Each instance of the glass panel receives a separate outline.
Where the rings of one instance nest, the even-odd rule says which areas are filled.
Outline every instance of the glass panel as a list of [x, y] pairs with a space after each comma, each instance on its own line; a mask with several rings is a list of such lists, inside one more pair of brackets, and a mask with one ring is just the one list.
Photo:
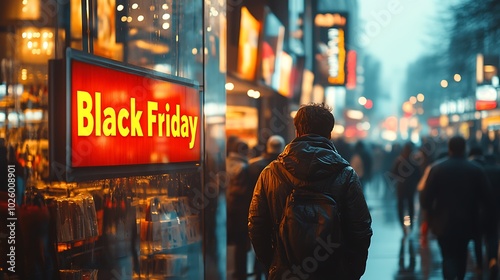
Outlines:
[[[87, 47], [91, 53], [130, 64], [156, 70], [161, 72], [202, 82], [203, 57], [203, 17], [199, 14], [202, 9], [202, 1], [144, 0], [131, 1], [121, 0], [102, 0], [88, 6], [89, 13], [88, 20], [82, 17], [81, 0], [71, 0], [71, 47], [86, 50], [84, 43], [89, 42]], [[91, 36], [87, 42], [83, 37], [81, 31], [86, 23], [89, 27]]]
[[[27, 244], [29, 238], [44, 246], [32, 253], [33, 246], [17, 246], [17, 275], [19, 279], [51, 278], [106, 279], [203, 279], [203, 262], [201, 220], [204, 208], [201, 167], [152, 176], [117, 178], [73, 184], [47, 181], [49, 152], [48, 115], [49, 60], [63, 58], [66, 46], [125, 63], [196, 81], [202, 84], [204, 55], [202, 1], [142, 0], [133, 1], [115, 0], [90, 0], [83, 3], [88, 13], [82, 12], [82, 0], [22, 0], [24, 1], [0, 1], [0, 146], [7, 146], [9, 163], [15, 165], [16, 183], [16, 203], [24, 206], [31, 212], [23, 212], [24, 223], [19, 228], [19, 244]], [[56, 83], [60, 77], [49, 77]], [[82, 32], [88, 25], [90, 33]], [[29, 263], [31, 267], [23, 267], [22, 263]], [[8, 271], [3, 264], [1, 270]], [[8, 236], [3, 230], [1, 236]]]

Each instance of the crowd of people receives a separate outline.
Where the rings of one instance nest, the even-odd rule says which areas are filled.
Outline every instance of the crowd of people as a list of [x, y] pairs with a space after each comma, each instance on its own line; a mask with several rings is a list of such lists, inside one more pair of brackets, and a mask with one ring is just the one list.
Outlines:
[[[253, 248], [256, 254], [254, 272], [257, 280], [265, 276], [277, 266], [273, 249], [276, 245], [272, 234], [263, 239], [263, 235], [273, 231], [273, 225], [282, 214], [286, 195], [292, 189], [287, 185], [307, 185], [324, 181], [333, 186], [331, 191], [342, 205], [354, 197], [358, 204], [352, 209], [342, 209], [352, 225], [345, 227], [361, 227], [352, 236], [357, 241], [348, 245], [361, 259], [351, 259], [351, 267], [357, 267], [355, 271], [336, 271], [337, 275], [352, 273], [353, 279], [358, 279], [363, 274], [371, 235], [371, 217], [363, 194], [368, 186], [383, 187], [395, 195], [398, 220], [405, 236], [412, 232], [418, 232], [422, 246], [427, 246], [430, 235], [436, 239], [442, 256], [443, 279], [464, 279], [470, 241], [474, 243], [474, 258], [478, 275], [486, 272], [490, 280], [498, 277], [498, 228], [500, 197], [500, 145], [472, 142], [461, 136], [423, 138], [419, 144], [410, 141], [393, 143], [390, 148], [364, 140], [349, 142], [342, 138], [330, 139], [330, 126], [314, 118], [314, 114], [324, 114], [328, 109], [317, 104], [301, 107], [303, 113], [308, 110], [307, 117], [300, 116], [294, 120], [297, 136], [288, 145], [280, 135], [269, 136], [265, 151], [257, 157], [250, 158], [249, 147], [243, 140], [235, 136], [229, 137], [227, 142], [228, 154], [226, 165], [230, 180], [227, 187], [228, 207], [228, 244], [235, 247], [234, 256], [227, 256], [235, 261], [234, 272], [228, 279], [247, 279], [247, 252]], [[351, 178], [349, 183], [335, 181], [333, 174]], [[336, 185], [349, 185], [346, 196], [339, 195], [339, 189]], [[317, 127], [320, 122], [325, 128]], [[355, 247], [356, 242], [364, 245]], [[354, 171], [351, 177], [349, 169]]]

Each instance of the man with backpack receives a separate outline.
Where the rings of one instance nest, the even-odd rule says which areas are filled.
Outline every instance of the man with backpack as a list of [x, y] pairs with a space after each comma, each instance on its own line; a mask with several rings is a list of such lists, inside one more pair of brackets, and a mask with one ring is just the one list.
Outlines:
[[249, 235], [257, 257], [269, 272], [269, 279], [358, 279], [364, 274], [372, 233], [371, 218], [358, 176], [349, 163], [338, 154], [330, 138], [335, 121], [330, 108], [323, 104], [310, 104], [300, 107], [294, 119], [297, 137], [288, 144], [276, 160], [270, 163], [261, 173], [255, 187], [249, 211], [248, 225]]

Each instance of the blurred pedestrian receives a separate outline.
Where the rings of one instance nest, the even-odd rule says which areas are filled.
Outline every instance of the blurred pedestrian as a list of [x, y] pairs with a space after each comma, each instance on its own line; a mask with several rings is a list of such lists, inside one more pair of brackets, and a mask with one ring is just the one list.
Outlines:
[[[249, 162], [249, 173], [250, 183], [252, 188], [254, 187], [262, 170], [274, 160], [277, 159], [278, 155], [282, 152], [285, 146], [285, 140], [279, 135], [273, 135], [268, 138], [266, 145], [266, 150], [264, 154], [258, 157], [253, 158]], [[262, 263], [255, 258], [254, 268], [255, 280], [259, 280], [262, 278], [262, 274], [267, 274]]]
[[226, 160], [226, 170], [228, 178], [228, 183], [226, 192], [227, 198], [227, 239], [228, 245], [233, 245], [234, 249], [235, 255], [230, 257], [234, 262], [234, 271], [233, 275], [228, 275], [229, 279], [241, 280], [247, 278], [247, 254], [250, 248], [250, 244], [248, 236], [247, 218], [248, 216], [248, 207], [252, 194], [252, 186], [251, 188], [248, 172], [248, 157], [249, 147], [243, 140], [233, 138], [229, 144], [228, 149], [228, 156]]
[[[297, 136], [285, 148], [283, 152], [261, 172], [254, 191], [249, 213], [249, 233], [257, 258], [262, 262], [269, 273], [269, 279], [285, 279], [288, 273], [288, 279], [292, 279], [296, 275], [301, 275], [302, 279], [352, 279], [359, 279], [364, 273], [372, 234], [371, 217], [363, 194], [358, 176], [349, 163], [338, 154], [330, 138], [334, 123], [334, 118], [329, 107], [323, 104], [311, 104], [303, 106], [297, 111], [294, 121]], [[318, 265], [313, 269], [309, 266], [290, 264], [284, 252], [275, 249], [281, 242], [278, 237], [277, 221], [281, 220], [287, 197], [293, 189], [313, 189], [331, 194], [338, 204], [339, 210], [342, 216], [341, 230], [343, 239], [340, 248], [322, 247], [316, 249], [318, 259], [312, 259], [312, 263]], [[303, 248], [301, 243], [297, 241], [295, 250], [306, 250], [315, 248]], [[340, 253], [340, 259], [331, 260]]]
[[354, 151], [350, 161], [351, 166], [352, 166], [358, 175], [362, 184], [363, 189], [366, 189], [366, 186], [370, 180], [372, 176], [373, 162], [373, 156], [369, 150], [366, 143], [361, 140], [356, 142], [354, 147]]
[[344, 136], [341, 136], [335, 139], [331, 139], [334, 144], [337, 150], [338, 154], [342, 156], [345, 159], [350, 159], [352, 156], [353, 152], [353, 148], [350, 143], [347, 142]]
[[[490, 208], [486, 207], [481, 207], [479, 214], [479, 222], [480, 224], [479, 231], [474, 239], [474, 248], [476, 260], [476, 270], [478, 273], [482, 273], [483, 265], [483, 244], [485, 245], [488, 264], [487, 268], [491, 279], [497, 279], [498, 267], [497, 263], [498, 255], [498, 215], [496, 203], [493, 198], [492, 202], [493, 204]], [[498, 180], [498, 174], [500, 170], [495, 170], [498, 172], [491, 172], [493, 168], [489, 168], [481, 146], [473, 146], [469, 152], [469, 158], [472, 162], [476, 163], [484, 169], [491, 185], [500, 183]], [[489, 197], [494, 198], [494, 194], [493, 189], [490, 189]], [[488, 209], [493, 209], [493, 211], [488, 211]]]
[[253, 188], [261, 172], [266, 166], [274, 160], [277, 159], [278, 155], [282, 152], [285, 146], [285, 140], [279, 135], [273, 135], [268, 138], [266, 145], [266, 149], [263, 155], [250, 159], [249, 164], [249, 169], [250, 183]]
[[421, 206], [427, 213], [427, 217], [430, 229], [437, 238], [442, 257], [443, 279], [464, 279], [466, 269], [468, 246], [469, 241], [476, 236], [479, 226], [478, 222], [480, 205], [490, 206], [488, 194], [489, 188], [489, 182], [483, 169], [470, 161], [465, 157], [466, 145], [465, 139], [460, 136], [454, 136], [448, 142], [448, 156], [432, 165], [420, 197]]
[[[409, 233], [413, 227], [415, 215], [415, 196], [419, 180], [421, 176], [420, 166], [415, 158], [415, 146], [413, 142], [408, 142], [404, 145], [400, 154], [395, 161], [390, 175], [395, 186], [397, 197], [397, 206], [399, 221], [405, 235]], [[406, 212], [409, 218], [406, 222], [405, 220]]]

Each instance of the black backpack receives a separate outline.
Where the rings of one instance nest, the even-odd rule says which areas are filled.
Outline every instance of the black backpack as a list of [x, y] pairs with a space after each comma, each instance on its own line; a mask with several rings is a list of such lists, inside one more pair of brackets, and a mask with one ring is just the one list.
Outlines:
[[[277, 245], [282, 265], [287, 267], [279, 267], [279, 274], [285, 277], [294, 275], [321, 275], [323, 270], [331, 272], [340, 264], [342, 239], [341, 226], [341, 220], [339, 206], [333, 197], [322, 190], [302, 188], [294, 188], [287, 198], [281, 221], [280, 221], [277, 236]], [[290, 268], [300, 268], [299, 274], [295, 270]]]

